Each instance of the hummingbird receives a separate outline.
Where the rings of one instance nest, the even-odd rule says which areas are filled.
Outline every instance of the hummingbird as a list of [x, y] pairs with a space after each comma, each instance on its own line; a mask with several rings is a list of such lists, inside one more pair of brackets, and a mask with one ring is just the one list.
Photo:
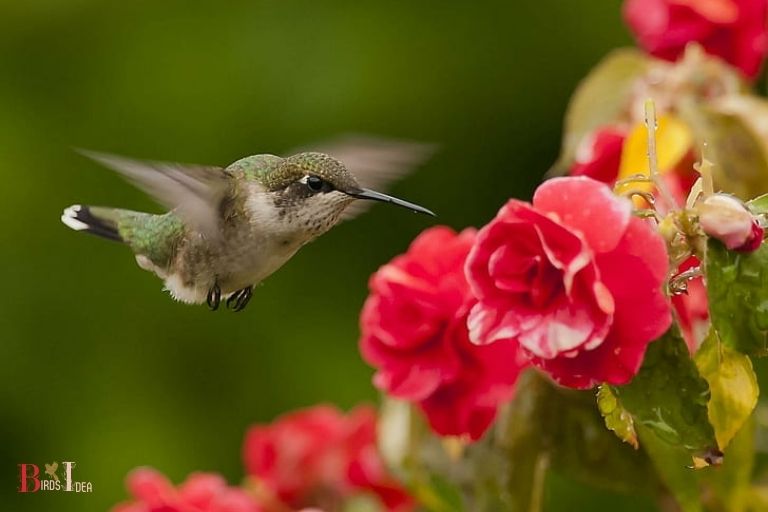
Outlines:
[[84, 155], [121, 174], [168, 209], [166, 213], [156, 214], [113, 208], [76, 204], [65, 209], [60, 219], [69, 228], [126, 244], [133, 251], [138, 266], [157, 275], [173, 298], [187, 304], [206, 304], [215, 311], [223, 300], [232, 311], [242, 311], [251, 299], [254, 287], [292, 258], [301, 247], [325, 233], [342, 220], [355, 216], [373, 201], [390, 203], [416, 212], [434, 216], [433, 211], [362, 185], [371, 184], [382, 186], [425, 159], [432, 151], [426, 144], [363, 138], [348, 138], [332, 144], [324, 151], [302, 151], [287, 157], [263, 154], [244, 157], [225, 167], [142, 161], [99, 152], [81, 151]]

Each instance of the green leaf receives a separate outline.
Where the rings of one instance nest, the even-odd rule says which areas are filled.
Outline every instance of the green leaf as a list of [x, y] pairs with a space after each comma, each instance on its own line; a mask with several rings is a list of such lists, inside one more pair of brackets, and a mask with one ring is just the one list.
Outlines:
[[733, 438], [743, 427], [757, 404], [759, 389], [751, 361], [748, 357], [720, 343], [715, 334], [711, 332], [695, 355], [695, 361], [701, 374], [708, 382], [711, 394], [708, 406], [708, 418], [715, 431], [715, 436], [720, 449], [724, 450]]
[[544, 482], [548, 469], [550, 444], [547, 438], [546, 400], [550, 395], [547, 384], [537, 372], [527, 371], [518, 380], [515, 399], [506, 409], [498, 421], [498, 433], [492, 444], [503, 450], [509, 463], [508, 471], [503, 476], [503, 482], [509, 493], [510, 509], [514, 511], [538, 511], [542, 509]]
[[598, 408], [604, 419], [606, 427], [615, 433], [618, 438], [637, 449], [638, 447], [637, 435], [634, 426], [633, 418], [619, 402], [609, 385], [604, 384], [599, 386], [597, 396], [597, 402]]
[[719, 467], [708, 468], [696, 473], [701, 476], [701, 480], [708, 488], [707, 496], [708, 496], [707, 508], [711, 510], [734, 512], [743, 512], [748, 504], [752, 504], [751, 489], [751, 482], [755, 456], [754, 442], [755, 434], [755, 425], [754, 418], [751, 418], [734, 437], [725, 452], [724, 463]]
[[365, 495], [357, 495], [346, 499], [343, 505], [343, 512], [383, 512], [383, 509], [378, 500], [371, 496]]
[[728, 347], [742, 353], [761, 356], [768, 354], [768, 245], [764, 244], [756, 251], [748, 254], [729, 251], [719, 241], [710, 239], [708, 243], [706, 262], [707, 288], [710, 312], [713, 326], [723, 344]]
[[704, 503], [707, 510], [727, 512], [742, 512], [751, 498], [751, 477], [754, 464], [754, 421], [749, 421], [737, 434], [729, 445], [722, 465], [717, 467], [708, 467], [697, 471], [691, 468], [689, 454], [684, 448], [671, 446], [660, 439], [648, 429], [639, 425], [637, 431], [643, 450], [647, 453], [664, 485], [684, 512], [700, 512]]
[[[508, 479], [519, 494], [534, 488], [536, 470], [544, 463], [553, 471], [585, 484], [617, 492], [633, 494], [656, 494], [657, 480], [644, 453], [634, 450], [605, 429], [603, 418], [596, 409], [594, 393], [574, 391], [557, 386], [536, 371], [530, 371], [523, 374], [518, 382], [516, 396], [503, 417], [499, 418], [497, 428], [500, 433], [496, 442], [506, 448], [510, 462], [510, 473]], [[524, 470], [518, 463], [520, 458], [526, 461]]]
[[650, 458], [658, 474], [665, 486], [684, 512], [702, 512], [697, 472], [689, 466], [690, 456], [686, 450], [679, 446], [672, 446], [665, 442], [656, 435], [653, 430], [642, 425], [638, 425], [637, 430], [641, 445]]
[[638, 76], [645, 72], [650, 60], [640, 52], [634, 49], [618, 49], [606, 56], [578, 86], [571, 99], [565, 117], [563, 144], [556, 172], [563, 174], [572, 163], [578, 147], [584, 138], [598, 128], [602, 126], [616, 123], [626, 109]]
[[764, 214], [768, 213], [768, 194], [764, 194], [751, 200], [746, 203], [749, 208], [753, 213], [757, 215]]
[[681, 337], [674, 328], [649, 346], [642, 367], [630, 384], [612, 388], [623, 407], [633, 415], [636, 427], [642, 425], [671, 446], [682, 447], [694, 455], [706, 458], [718, 451], [713, 429], [707, 418], [707, 405], [710, 395], [707, 382], [700, 375]]
[[528, 370], [519, 378], [515, 399], [502, 408], [494, 425], [481, 440], [470, 444], [458, 438], [440, 438], [431, 432], [417, 409], [404, 403], [386, 399], [380, 413], [379, 431], [381, 451], [385, 459], [408, 485], [414, 496], [426, 509], [441, 512], [458, 512], [465, 510], [492, 512], [503, 510], [526, 512], [546, 510], [544, 500], [547, 476], [551, 471], [581, 483], [624, 494], [656, 496], [661, 485], [645, 453], [631, 448], [606, 429], [595, 404], [594, 392], [576, 391], [559, 387], [535, 370]]
[[422, 505], [428, 510], [435, 512], [462, 512], [465, 510], [463, 505], [461, 492], [446, 479], [437, 473], [433, 473], [413, 483], [411, 487], [411, 492]]
[[696, 140], [707, 145], [707, 158], [717, 164], [712, 168], [716, 188], [736, 195], [745, 200], [749, 199], [768, 190], [768, 146], [764, 140], [768, 133], [763, 134], [759, 124], [753, 121], [768, 118], [768, 102], [753, 96], [739, 95], [714, 104], [682, 110], [683, 118], [694, 131]]

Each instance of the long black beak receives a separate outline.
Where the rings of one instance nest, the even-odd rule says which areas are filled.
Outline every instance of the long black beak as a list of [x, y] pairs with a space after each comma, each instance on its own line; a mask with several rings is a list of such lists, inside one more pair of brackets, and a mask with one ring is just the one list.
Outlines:
[[371, 200], [389, 203], [408, 209], [416, 213], [426, 214], [432, 216], [437, 216], [433, 212], [419, 205], [385, 194], [368, 189], [360, 189], [353, 191], [347, 191], [346, 194], [359, 199]]

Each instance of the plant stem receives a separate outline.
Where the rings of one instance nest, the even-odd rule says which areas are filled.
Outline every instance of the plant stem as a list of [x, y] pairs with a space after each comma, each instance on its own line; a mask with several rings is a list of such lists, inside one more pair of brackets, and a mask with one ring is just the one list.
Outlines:
[[546, 475], [550, 464], [550, 455], [545, 451], [543, 451], [538, 454], [534, 469], [534, 473], [533, 477], [529, 512], [540, 512], [544, 510], [543, 505]]
[[652, 99], [647, 99], [645, 103], [645, 122], [647, 130], [647, 138], [649, 170], [650, 176], [656, 187], [670, 210], [678, 207], [673, 195], [669, 191], [660, 175], [658, 167], [658, 161], [656, 145], [656, 140], [657, 120], [655, 110], [655, 105]]

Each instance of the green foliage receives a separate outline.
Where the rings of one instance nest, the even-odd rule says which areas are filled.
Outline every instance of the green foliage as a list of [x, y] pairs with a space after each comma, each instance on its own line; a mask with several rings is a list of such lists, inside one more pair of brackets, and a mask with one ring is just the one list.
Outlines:
[[563, 142], [560, 158], [556, 165], [557, 171], [564, 172], [572, 162], [576, 151], [583, 138], [602, 126], [614, 123], [624, 109], [638, 77], [647, 70], [649, 59], [636, 49], [623, 48], [613, 51], [601, 61], [579, 85], [571, 98], [565, 118]]
[[638, 433], [643, 450], [647, 453], [657, 474], [670, 494], [684, 512], [697, 512], [704, 510], [722, 512], [741, 512], [747, 503], [751, 489], [750, 485], [754, 456], [753, 438], [754, 434], [753, 422], [749, 421], [733, 439], [727, 450], [722, 465], [695, 470], [690, 464], [690, 455], [684, 448], [670, 445], [662, 440], [649, 429], [638, 425]]
[[706, 263], [707, 289], [712, 323], [717, 335], [724, 345], [738, 352], [753, 355], [766, 355], [768, 351], [768, 266], [768, 247], [764, 244], [755, 252], [747, 254], [727, 250], [723, 244], [711, 238], [708, 243]]
[[632, 414], [636, 426], [641, 425], [671, 446], [684, 448], [693, 455], [704, 455], [716, 451], [717, 445], [712, 427], [707, 419], [707, 403], [709, 399], [709, 388], [690, 357], [686, 345], [674, 327], [648, 348], [642, 368], [630, 384], [612, 388], [622, 406]]
[[629, 444], [635, 448], [638, 448], [637, 434], [634, 425], [634, 421], [631, 415], [619, 402], [617, 397], [609, 385], [605, 384], [599, 386], [597, 396], [597, 403], [599, 411], [603, 415], [606, 427], [613, 432], [623, 441]]
[[[460, 510], [483, 511], [539, 511], [545, 509], [544, 492], [549, 471], [565, 475], [582, 483], [616, 493], [655, 496], [661, 487], [644, 452], [634, 450], [605, 429], [602, 418], [594, 406], [594, 393], [568, 390], [555, 385], [536, 371], [528, 371], [521, 376], [515, 399], [501, 411], [494, 428], [479, 442], [468, 444], [456, 438], [442, 439], [433, 435], [415, 410], [401, 402], [386, 401], [380, 420], [379, 435], [385, 440], [393, 430], [408, 424], [408, 429], [398, 430], [400, 443], [386, 443], [382, 447], [383, 455], [429, 510], [452, 512]], [[456, 501], [457, 490], [461, 490], [462, 500]]]
[[708, 509], [719, 512], [741, 512], [750, 504], [751, 480], [755, 456], [755, 448], [754, 443], [755, 431], [754, 418], [750, 418], [742, 427], [732, 439], [726, 451], [722, 466], [706, 468], [697, 472], [701, 479], [701, 483], [707, 486], [708, 490], [706, 504]]
[[411, 484], [410, 489], [414, 496], [427, 510], [437, 512], [461, 512], [465, 510], [463, 503], [463, 498], [459, 490], [447, 480], [437, 474], [425, 474], [424, 480], [416, 480]]
[[593, 391], [573, 391], [556, 385], [535, 371], [529, 371], [521, 377], [515, 400], [510, 404], [508, 414], [499, 420], [499, 430], [498, 443], [507, 449], [509, 460], [513, 463], [525, 453], [530, 460], [533, 452], [547, 456], [552, 471], [568, 475], [585, 484], [620, 493], [639, 494], [654, 494], [658, 482], [652, 475], [648, 461], [644, 454], [633, 449], [605, 429], [603, 420], [595, 406], [595, 396]]
[[768, 211], [768, 194], [764, 194], [751, 200], [746, 203], [748, 207], [754, 214], [759, 215], [765, 215]]
[[753, 370], [751, 360], [746, 356], [720, 343], [714, 333], [710, 333], [696, 354], [694, 360], [701, 374], [708, 382], [711, 394], [708, 406], [708, 418], [714, 430], [718, 446], [721, 450], [725, 450], [731, 440], [743, 427], [757, 404], [759, 389], [756, 377]]
[[690, 465], [691, 460], [689, 452], [681, 446], [671, 445], [660, 438], [652, 429], [640, 424], [637, 429], [641, 445], [650, 458], [658, 476], [684, 512], [698, 512], [702, 510], [700, 503], [700, 493], [696, 473]]
[[743, 199], [748, 199], [765, 192], [768, 181], [768, 146], [765, 141], [765, 134], [761, 134], [751, 120], [758, 112], [763, 120], [768, 113], [768, 103], [763, 99], [742, 95], [728, 101], [727, 104], [700, 106], [683, 110], [682, 114], [687, 123], [693, 130], [698, 144], [706, 142], [707, 158], [716, 163], [713, 169], [715, 182], [718, 189], [735, 194]]

